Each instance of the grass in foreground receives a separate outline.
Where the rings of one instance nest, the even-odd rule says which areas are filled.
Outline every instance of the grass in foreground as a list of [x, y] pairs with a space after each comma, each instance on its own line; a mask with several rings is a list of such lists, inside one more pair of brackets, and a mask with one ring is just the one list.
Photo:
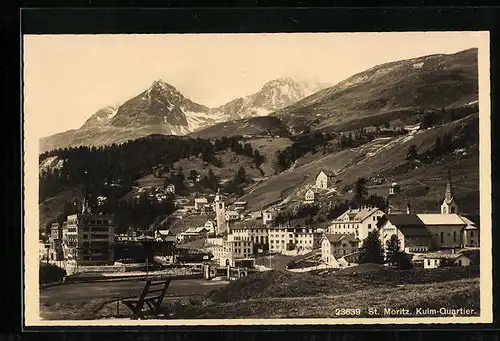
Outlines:
[[428, 269], [416, 268], [409, 270], [397, 270], [379, 265], [371, 264], [366, 264], [338, 271], [330, 271], [318, 270], [317, 274], [303, 273], [293, 273], [285, 271], [273, 271], [257, 273], [248, 277], [242, 278], [208, 294], [207, 298], [216, 303], [231, 302], [252, 298], [287, 297], [298, 297], [322, 295], [338, 295], [384, 287], [389, 288], [405, 284], [422, 284], [433, 283], [479, 277], [479, 267], [471, 267]]
[[[380, 313], [379, 317], [391, 317], [382, 315], [384, 308], [408, 308], [411, 314], [403, 317], [417, 317], [415, 308], [462, 308], [475, 309], [476, 314], [479, 315], [479, 280], [475, 279], [429, 284], [411, 285], [392, 288], [380, 288], [355, 292], [350, 294], [309, 296], [305, 297], [276, 297], [251, 299], [227, 303], [175, 302], [164, 306], [170, 312], [168, 319], [221, 319], [254, 318], [268, 319], [273, 318], [334, 318], [357, 317], [369, 317], [367, 308], [376, 308]], [[343, 308], [360, 309], [361, 313], [355, 316], [340, 315], [338, 310]]]
[[[466, 308], [475, 309], [479, 314], [479, 269], [475, 267], [428, 269], [396, 270], [371, 264], [367, 264], [335, 272], [321, 271], [317, 274], [303, 273], [292, 273], [285, 271], [270, 271], [254, 274], [231, 283], [224, 287], [196, 297], [183, 299], [173, 298], [164, 301], [164, 306], [169, 313], [167, 318], [182, 319], [205, 318], [296, 318], [319, 317], [323, 318], [346, 317], [335, 314], [337, 308], [362, 308], [361, 317], [368, 316], [367, 308], [378, 308], [381, 312], [385, 308], [407, 308], [414, 312], [415, 308]], [[92, 319], [110, 317], [128, 317], [129, 313], [124, 305], [120, 305], [120, 314], [116, 314], [116, 302], [107, 304], [97, 314], [92, 313], [103, 300], [90, 300], [82, 302], [58, 303], [47, 306], [42, 305], [43, 317], [49, 319]]]

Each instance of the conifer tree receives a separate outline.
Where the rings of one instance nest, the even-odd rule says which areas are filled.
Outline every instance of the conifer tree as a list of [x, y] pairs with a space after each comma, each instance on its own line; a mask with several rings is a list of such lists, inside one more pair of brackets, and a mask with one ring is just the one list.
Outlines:
[[408, 150], [406, 159], [409, 161], [413, 161], [418, 159], [418, 153], [416, 145], [412, 144], [409, 148]]
[[386, 263], [393, 266], [397, 265], [397, 254], [402, 251], [401, 250], [400, 240], [397, 237], [397, 235], [392, 235], [390, 239], [386, 241]]
[[367, 263], [384, 264], [384, 254], [382, 246], [379, 237], [379, 233], [378, 229], [374, 229], [376, 230], [370, 231], [367, 237], [363, 242], [363, 244], [360, 249], [359, 260], [359, 264]]

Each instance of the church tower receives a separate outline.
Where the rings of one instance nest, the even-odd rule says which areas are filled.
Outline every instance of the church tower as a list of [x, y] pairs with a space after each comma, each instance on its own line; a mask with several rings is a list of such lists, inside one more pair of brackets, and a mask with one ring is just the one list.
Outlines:
[[451, 179], [450, 170], [448, 170], [448, 180], [446, 186], [446, 188], [445, 197], [441, 206], [441, 214], [457, 214], [458, 212], [458, 207], [456, 202], [453, 197], [452, 186]]
[[215, 202], [216, 222], [217, 226], [216, 227], [216, 234], [218, 235], [226, 231], [227, 227], [227, 225], [225, 217], [225, 199], [224, 195], [220, 194], [220, 190], [219, 189], [215, 197], [214, 204]]

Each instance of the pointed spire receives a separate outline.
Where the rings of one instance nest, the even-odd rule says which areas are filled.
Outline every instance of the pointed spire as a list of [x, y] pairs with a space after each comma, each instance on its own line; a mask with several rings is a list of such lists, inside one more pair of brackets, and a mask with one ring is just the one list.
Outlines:
[[450, 169], [448, 169], [448, 178], [446, 186], [445, 199], [445, 200], [447, 203], [451, 202], [451, 201], [453, 197], [452, 191], [451, 176]]

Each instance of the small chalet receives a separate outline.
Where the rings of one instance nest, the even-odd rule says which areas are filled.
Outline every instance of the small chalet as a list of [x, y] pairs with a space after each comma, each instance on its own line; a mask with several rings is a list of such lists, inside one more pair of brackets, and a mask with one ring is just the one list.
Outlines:
[[313, 204], [317, 199], [318, 194], [312, 189], [310, 189], [306, 191], [305, 196], [304, 202], [307, 204]]
[[232, 221], [239, 220], [240, 218], [240, 214], [236, 211], [227, 211], [225, 215], [226, 221]]
[[204, 204], [201, 210], [201, 213], [205, 214], [209, 214], [213, 212], [213, 205], [209, 204]]
[[315, 182], [315, 187], [318, 188], [325, 189], [332, 188], [336, 181], [336, 173], [332, 171], [322, 170], [317, 174]]
[[399, 193], [400, 191], [400, 185], [398, 183], [394, 182], [395, 183], [392, 183], [389, 189], [389, 195], [393, 195]]
[[273, 212], [269, 210], [267, 210], [262, 212], [262, 220], [264, 225], [266, 225], [271, 224], [275, 216]]
[[196, 210], [200, 210], [205, 207], [206, 204], [208, 204], [208, 202], [207, 198], [201, 197], [203, 198], [195, 198], [194, 201], [194, 209]]

